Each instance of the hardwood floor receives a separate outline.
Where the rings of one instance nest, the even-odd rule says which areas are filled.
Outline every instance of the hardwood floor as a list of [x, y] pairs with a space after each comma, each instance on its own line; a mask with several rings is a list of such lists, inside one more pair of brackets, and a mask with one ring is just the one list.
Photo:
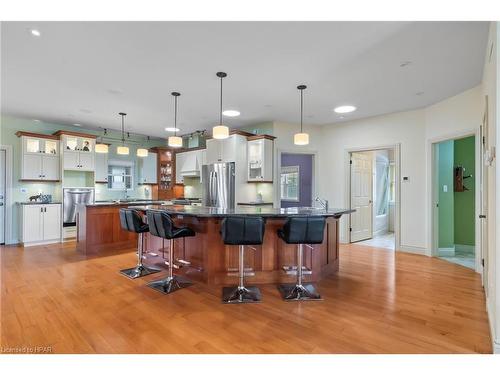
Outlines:
[[491, 343], [484, 298], [479, 275], [468, 269], [439, 259], [356, 245], [341, 246], [339, 273], [317, 284], [324, 298], [323, 302], [286, 303], [281, 300], [275, 286], [262, 286], [263, 300], [262, 304], [224, 305], [220, 303], [221, 289], [198, 284], [170, 295], [164, 295], [144, 286], [147, 280], [158, 278], [158, 274], [135, 280], [128, 280], [117, 271], [135, 264], [135, 254], [131, 252], [99, 258], [88, 259], [75, 252], [73, 243], [27, 248], [1, 247], [1, 348], [50, 346], [53, 353], [456, 353], [491, 353]]

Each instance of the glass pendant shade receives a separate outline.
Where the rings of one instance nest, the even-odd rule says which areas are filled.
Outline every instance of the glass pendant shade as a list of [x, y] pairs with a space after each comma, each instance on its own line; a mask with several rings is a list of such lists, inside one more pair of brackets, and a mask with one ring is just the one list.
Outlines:
[[213, 126], [212, 132], [213, 138], [218, 139], [225, 139], [229, 137], [229, 129], [227, 126], [223, 125]]
[[177, 148], [182, 147], [183, 142], [181, 137], [175, 136], [172, 136], [168, 137], [168, 146], [172, 147], [176, 147]]
[[129, 155], [129, 148], [125, 146], [118, 146], [117, 149], [117, 154], [120, 155]]
[[297, 145], [308, 145], [309, 143], [309, 134], [307, 133], [296, 133], [294, 136], [294, 144]]
[[99, 143], [95, 145], [95, 152], [98, 153], [107, 153], [109, 152], [107, 144]]
[[140, 157], [147, 157], [148, 155], [148, 150], [143, 148], [138, 148], [137, 151], [137, 156]]

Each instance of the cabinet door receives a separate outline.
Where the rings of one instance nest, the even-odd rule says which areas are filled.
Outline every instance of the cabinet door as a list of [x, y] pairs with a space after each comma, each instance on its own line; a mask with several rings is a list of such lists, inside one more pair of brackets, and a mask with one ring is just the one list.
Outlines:
[[42, 205], [23, 205], [23, 213], [22, 217], [23, 221], [22, 226], [22, 232], [23, 242], [28, 243], [28, 242], [41, 241], [43, 240], [42, 209]]
[[66, 170], [79, 170], [79, 157], [78, 152], [76, 152], [68, 151], [70, 152], [64, 151], [63, 162], [63, 168]]
[[94, 151], [95, 141], [94, 139], [86, 138], [78, 138], [77, 143], [77, 145], [78, 151], [83, 152], [93, 153]]
[[23, 154], [22, 179], [27, 179], [40, 180], [42, 175], [42, 155], [38, 154]]
[[[236, 143], [237, 139], [234, 135], [222, 140], [221, 143], [221, 161], [224, 162], [235, 162], [236, 160]], [[246, 152], [246, 149], [245, 151], [242, 152]]]
[[217, 163], [222, 161], [221, 148], [221, 142], [224, 140], [211, 139], [206, 141], [206, 164], [210, 164]]
[[108, 154], [104, 153], [96, 153], [95, 156], [95, 181], [98, 182], [107, 182], [108, 177], [107, 172], [108, 174]]
[[59, 157], [44, 155], [42, 157], [42, 178], [45, 180], [59, 180], [60, 169], [59, 164]]
[[83, 151], [79, 152], [79, 170], [86, 171], [94, 171], [95, 167], [94, 166], [94, 156], [93, 152], [88, 152]]
[[184, 179], [181, 173], [184, 163], [189, 152], [185, 152], [187, 153], [180, 153], [176, 154], [176, 158], [175, 183], [179, 184], [183, 184], [184, 183]]
[[23, 153], [35, 154], [43, 152], [42, 151], [43, 145], [42, 146], [43, 141], [42, 139], [29, 137], [23, 137]]
[[156, 184], [157, 182], [157, 153], [149, 152], [147, 157], [141, 158], [139, 160], [139, 167], [140, 165], [139, 174], [139, 183], [143, 183]]
[[60, 212], [60, 205], [45, 205], [41, 208], [43, 208], [43, 240], [48, 240], [59, 239], [61, 231]]

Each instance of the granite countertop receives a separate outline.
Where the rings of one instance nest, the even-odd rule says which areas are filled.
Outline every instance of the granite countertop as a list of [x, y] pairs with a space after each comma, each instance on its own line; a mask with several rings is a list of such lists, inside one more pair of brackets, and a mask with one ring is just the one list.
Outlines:
[[345, 214], [353, 213], [356, 210], [331, 208], [327, 212], [323, 209], [307, 207], [287, 208], [275, 208], [267, 206], [243, 206], [232, 209], [224, 209], [211, 207], [197, 206], [189, 206], [171, 205], [167, 206], [153, 205], [134, 206], [135, 209], [144, 211], [150, 209], [157, 210], [161, 210], [171, 215], [179, 215], [201, 217], [215, 217], [238, 216], [280, 217], [297, 216], [312, 216], [333, 217], [338, 218]]
[[23, 202], [16, 202], [17, 204], [24, 205], [35, 205], [52, 204], [61, 204], [61, 202], [59, 201], [43, 202], [31, 201], [25, 201]]
[[79, 204], [77, 205], [83, 205], [87, 207], [111, 206], [131, 206], [152, 205], [159, 205], [164, 203], [166, 201], [152, 200], [138, 200], [136, 201], [123, 201], [119, 202], [109, 201], [96, 201], [95, 203]]

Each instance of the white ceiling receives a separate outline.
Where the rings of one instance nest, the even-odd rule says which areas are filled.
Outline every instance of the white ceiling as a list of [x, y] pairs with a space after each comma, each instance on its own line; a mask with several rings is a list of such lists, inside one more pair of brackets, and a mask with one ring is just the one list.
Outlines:
[[[272, 120], [294, 123], [299, 121], [299, 96], [296, 86], [304, 83], [309, 87], [305, 92], [305, 124], [325, 124], [422, 107], [459, 93], [480, 83], [489, 24], [485, 22], [2, 22], [1, 67], [2, 113], [64, 124], [80, 123], [85, 127], [121, 128], [118, 112], [127, 111], [126, 127], [129, 131], [155, 136], [165, 136], [164, 127], [173, 125], [173, 110], [172, 91], [180, 91], [179, 118], [181, 133], [210, 128], [218, 121], [219, 82], [214, 73], [221, 70], [229, 73], [224, 82], [224, 109], [239, 109], [241, 116], [224, 120], [232, 128]], [[342, 119], [331, 110], [340, 104], [354, 104], [358, 110]], [[37, 39], [28, 32], [30, 28], [37, 28], [42, 34]], [[404, 68], [399, 66], [406, 61], [412, 62]]]

